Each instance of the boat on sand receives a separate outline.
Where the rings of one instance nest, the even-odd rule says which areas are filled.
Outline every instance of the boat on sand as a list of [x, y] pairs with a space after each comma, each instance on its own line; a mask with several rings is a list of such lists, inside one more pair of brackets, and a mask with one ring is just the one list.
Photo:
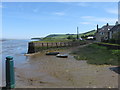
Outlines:
[[63, 58], [68, 58], [68, 54], [57, 54], [56, 57]]

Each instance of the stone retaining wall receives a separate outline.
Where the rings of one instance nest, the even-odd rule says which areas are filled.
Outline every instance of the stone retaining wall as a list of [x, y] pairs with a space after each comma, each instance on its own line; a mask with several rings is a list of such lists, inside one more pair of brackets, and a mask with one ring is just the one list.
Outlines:
[[50, 48], [54, 48], [65, 47], [69, 47], [81, 45], [85, 44], [85, 42], [48, 42], [50, 43], [44, 42], [45, 43], [37, 42], [29, 42], [28, 47], [28, 53], [33, 53], [38, 52], [42, 50], [44, 50]]

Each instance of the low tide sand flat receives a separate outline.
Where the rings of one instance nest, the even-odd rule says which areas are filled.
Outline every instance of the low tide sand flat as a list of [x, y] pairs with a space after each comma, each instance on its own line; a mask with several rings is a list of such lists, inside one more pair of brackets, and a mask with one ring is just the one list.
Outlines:
[[46, 55], [55, 55], [59, 54], [59, 52], [47, 52]]

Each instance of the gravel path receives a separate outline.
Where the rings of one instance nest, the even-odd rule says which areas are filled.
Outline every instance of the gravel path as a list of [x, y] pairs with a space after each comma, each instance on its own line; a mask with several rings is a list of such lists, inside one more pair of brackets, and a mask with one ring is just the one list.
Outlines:
[[[73, 56], [69, 54], [68, 58], [58, 58], [55, 56], [46, 56], [44, 51], [40, 53], [36, 54], [28, 57], [28, 59], [27, 63], [24, 64], [20, 67], [22, 68], [17, 68], [15, 69], [16, 73], [16, 88], [39, 88], [37, 87], [42, 88], [117, 88], [118, 86], [118, 74], [113, 71], [112, 71], [109, 69], [116, 66], [100, 65], [92, 65], [85, 63], [87, 62], [82, 60], [80, 61], [75, 60]], [[62, 50], [59, 52], [64, 53], [70, 53], [74, 48], [67, 50]]]

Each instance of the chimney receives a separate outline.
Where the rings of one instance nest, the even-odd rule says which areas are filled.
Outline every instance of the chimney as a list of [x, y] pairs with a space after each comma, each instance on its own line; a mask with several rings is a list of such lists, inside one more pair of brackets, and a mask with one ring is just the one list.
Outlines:
[[119, 24], [117, 20], [115, 24], [116, 25], [118, 25]]
[[97, 25], [97, 33], [98, 31], [98, 23]]
[[106, 26], [109, 26], [108, 22]]

